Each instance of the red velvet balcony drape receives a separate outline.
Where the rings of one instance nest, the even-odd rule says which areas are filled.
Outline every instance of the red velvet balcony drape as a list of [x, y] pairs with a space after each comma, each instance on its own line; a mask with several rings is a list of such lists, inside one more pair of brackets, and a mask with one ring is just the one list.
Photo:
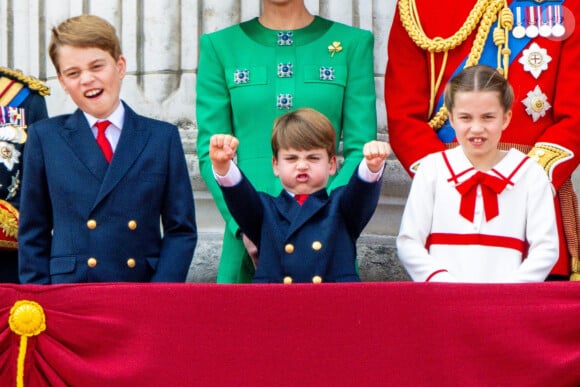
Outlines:
[[28, 339], [23, 378], [25, 386], [305, 386], [309, 385], [358, 386], [576, 386], [580, 385], [580, 284], [567, 282], [520, 285], [481, 285], [382, 283], [302, 285], [130, 284], [96, 284], [37, 286], [0, 285], [0, 386], [15, 386], [20, 338], [8, 325], [10, 310], [17, 301], [27, 300], [37, 302], [44, 310], [47, 330]]

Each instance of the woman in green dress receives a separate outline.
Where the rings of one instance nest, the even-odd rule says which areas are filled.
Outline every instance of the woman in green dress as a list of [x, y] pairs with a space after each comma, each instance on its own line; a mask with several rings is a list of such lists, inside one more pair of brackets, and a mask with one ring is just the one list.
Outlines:
[[201, 173], [226, 223], [217, 279], [219, 283], [249, 283], [254, 272], [258, 254], [255, 246], [239, 232], [238, 226], [228, 211], [219, 188], [215, 182], [208, 153], [210, 136], [219, 133], [231, 134], [243, 140], [237, 151], [237, 162], [257, 190], [276, 195], [283, 189], [272, 171], [271, 131], [275, 118], [288, 111], [303, 107], [316, 109], [328, 117], [337, 131], [337, 138], [341, 139], [343, 162], [339, 171], [329, 185], [329, 191], [338, 186], [345, 185], [362, 158], [361, 149], [366, 142], [376, 138], [376, 106], [373, 65], [373, 37], [371, 32], [349, 26], [312, 15], [306, 8], [303, 0], [263, 0], [261, 16], [251, 20], [202, 36], [200, 40], [200, 54], [196, 92], [196, 112], [198, 128], [197, 147]]

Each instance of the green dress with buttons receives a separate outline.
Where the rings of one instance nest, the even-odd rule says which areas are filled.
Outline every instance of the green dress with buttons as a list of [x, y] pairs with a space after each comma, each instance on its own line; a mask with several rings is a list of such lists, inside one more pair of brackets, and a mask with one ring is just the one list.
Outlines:
[[212, 135], [219, 133], [232, 134], [240, 139], [237, 155], [237, 163], [256, 189], [276, 196], [283, 187], [273, 173], [270, 139], [273, 123], [278, 116], [301, 107], [314, 108], [327, 116], [334, 126], [341, 143], [342, 166], [336, 176], [329, 181], [328, 191], [347, 183], [362, 156], [362, 148], [365, 143], [376, 138], [376, 104], [373, 62], [373, 36], [371, 32], [321, 18], [316, 16], [312, 23], [305, 28], [289, 31], [270, 30], [260, 25], [258, 18], [212, 33], [202, 35], [200, 42], [200, 53], [196, 91], [196, 113], [198, 129], [197, 148], [201, 173], [226, 223], [226, 227], [217, 277], [218, 283], [239, 283], [250, 282], [254, 268], [241, 240], [238, 226], [228, 211], [221, 192], [214, 178], [209, 157], [209, 141]]

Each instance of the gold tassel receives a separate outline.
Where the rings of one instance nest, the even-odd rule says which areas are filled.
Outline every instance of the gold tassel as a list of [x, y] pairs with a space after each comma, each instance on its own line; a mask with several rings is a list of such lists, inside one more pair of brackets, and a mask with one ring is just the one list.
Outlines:
[[21, 300], [16, 302], [10, 310], [9, 321], [10, 329], [15, 333], [20, 336], [20, 343], [17, 364], [17, 387], [24, 387], [24, 367], [27, 348], [27, 341], [28, 337], [36, 336], [43, 332], [46, 328], [45, 315], [42, 306], [34, 301], [25, 300]]

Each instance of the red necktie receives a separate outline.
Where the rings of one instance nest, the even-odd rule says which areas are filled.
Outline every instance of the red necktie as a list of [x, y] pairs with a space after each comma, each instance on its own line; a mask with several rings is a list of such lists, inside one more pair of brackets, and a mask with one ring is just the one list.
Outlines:
[[113, 154], [112, 146], [105, 135], [105, 132], [110, 123], [109, 121], [102, 121], [95, 123], [98, 130], [97, 136], [96, 140], [104, 155], [108, 163], [111, 161]]
[[307, 194], [297, 194], [294, 196], [299, 205], [301, 205], [305, 202], [309, 195]]
[[509, 180], [505, 180], [480, 172], [478, 172], [470, 178], [456, 187], [457, 191], [462, 195], [460, 206], [460, 214], [469, 221], [473, 222], [475, 209], [477, 186], [481, 185], [486, 220], [489, 221], [498, 215], [499, 211], [497, 195], [503, 191]]

